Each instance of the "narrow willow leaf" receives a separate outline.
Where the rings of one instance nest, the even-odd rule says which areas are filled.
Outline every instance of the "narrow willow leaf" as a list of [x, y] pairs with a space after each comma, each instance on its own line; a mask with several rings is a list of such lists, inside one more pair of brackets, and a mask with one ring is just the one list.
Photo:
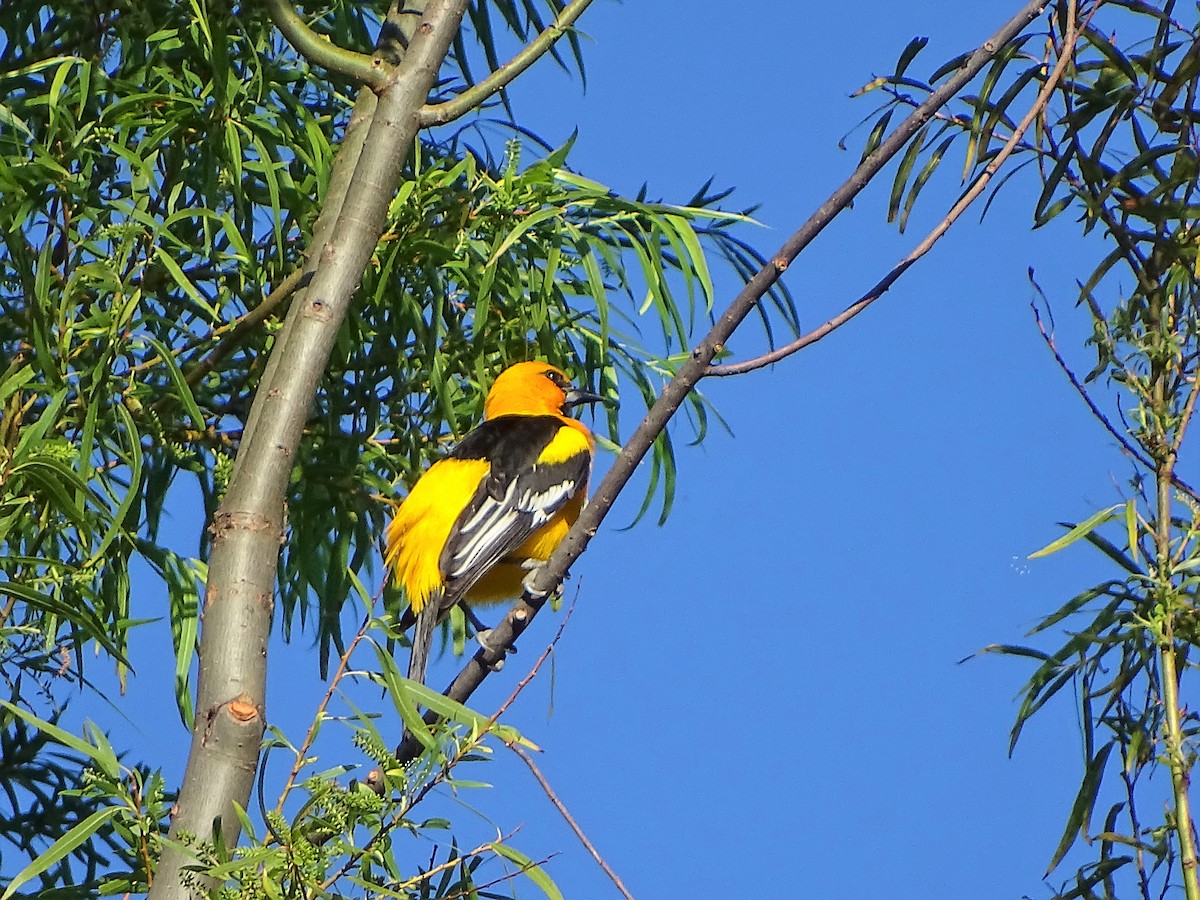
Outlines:
[[1132, 84], [1137, 85], [1139, 78], [1139, 74], [1129, 59], [1123, 54], [1102, 34], [1090, 25], [1083, 30], [1083, 37], [1090, 44], [1110, 63], [1109, 73], [1115, 71], [1119, 72]]
[[[1104, 537], [1096, 532], [1092, 532], [1084, 537], [1087, 542], [1110, 558], [1114, 562], [1131, 574], [1141, 576], [1146, 574], [1143, 568]], [[1068, 527], [1066, 523], [1061, 523], [1064, 527]]]
[[109, 549], [118, 536], [129, 529], [128, 516], [133, 504], [139, 500], [142, 475], [143, 456], [139, 435], [131, 415], [123, 404], [115, 403], [113, 408], [123, 427], [123, 434], [127, 446], [120, 455], [129, 468], [129, 481], [109, 526], [96, 548], [92, 552], [87, 565], [96, 564], [106, 556]]
[[1131, 596], [1125, 588], [1124, 583], [1119, 581], [1109, 581], [1082, 592], [1068, 601], [1054, 613], [1046, 617], [1027, 633], [1028, 636], [1044, 631], [1077, 612], [1093, 600], [1103, 596], [1118, 596], [1123, 599]]
[[1123, 508], [1123, 504], [1113, 506], [1096, 513], [1084, 521], [1074, 526], [1063, 536], [1028, 556], [1029, 559], [1041, 558], [1050, 555], [1063, 549], [1089, 534], [1098, 527], [1115, 518], [1116, 511]]
[[13, 877], [0, 899], [5, 900], [13, 896], [20, 887], [66, 858], [77, 848], [91, 838], [108, 821], [121, 812], [122, 808], [117, 806], [110, 806], [99, 810], [77, 824]]
[[1034, 207], [1035, 223], [1042, 224], [1054, 216], [1046, 214], [1053, 198], [1065, 176], [1069, 165], [1073, 157], [1073, 151], [1069, 146], [1044, 178], [1042, 191]]
[[916, 201], [918, 195], [940, 164], [945, 154], [956, 138], [956, 135], [951, 135], [935, 148], [913, 182], [900, 216], [899, 225], [899, 230], [903, 232]]
[[89, 742], [60, 728], [5, 700], [0, 700], [0, 707], [20, 718], [58, 743], [75, 751], [96, 763], [99, 768], [103, 754]]
[[519, 743], [524, 746], [536, 750], [540, 749], [536, 744], [524, 738], [516, 728], [496, 722], [490, 722], [489, 717], [483, 715], [418, 682], [404, 679], [404, 685], [417, 702], [427, 707], [441, 717], [466, 725], [481, 734], [489, 730], [500, 740], [506, 743]]
[[1024, 647], [1019, 645], [999, 644], [992, 644], [986, 646], [973, 655], [977, 656], [988, 653], [1017, 656], [1030, 658], [1045, 662], [1052, 658], [1049, 654], [1034, 648]]
[[496, 854], [518, 866], [523, 874], [542, 890], [545, 895], [553, 900], [562, 900], [562, 894], [555, 884], [541, 867], [535, 864], [533, 860], [524, 854], [505, 844], [498, 842], [494, 842], [488, 845]]
[[197, 402], [193, 393], [175, 359], [175, 353], [160, 341], [147, 335], [146, 340], [160, 357], [176, 393], [177, 398], [192, 421], [194, 429], [202, 432], [206, 426], [205, 418]]
[[877, 150], [884, 138], [887, 127], [893, 114], [894, 110], [888, 109], [877, 121], [868, 137], [867, 141], [864, 147], [860, 161], [864, 160]]
[[894, 76], [898, 78], [903, 75], [909, 65], [919, 52], [927, 46], [928, 42], [928, 37], [919, 36], [912, 39], [902, 52], [899, 58], [895, 69]]
[[[893, 182], [887, 208], [887, 221], [892, 222], [896, 221], [901, 203], [910, 175], [924, 145], [929, 129], [927, 124], [911, 139], [898, 167]], [[903, 224], [899, 229], [903, 233]]]
[[1125, 505], [1125, 521], [1128, 545], [1133, 556], [1134, 562], [1136, 562], [1139, 524], [1136, 507], [1136, 503], [1134, 499], [1130, 498]]
[[390, 698], [406, 729], [428, 750], [437, 750], [438, 741], [424, 721], [417, 707], [413, 696], [416, 692], [409, 688], [418, 684], [403, 677], [391, 653], [377, 642], [372, 641], [378, 660], [382, 680]]
[[1103, 776], [1104, 769], [1115, 742], [1110, 742], [1103, 747], [1088, 763], [1083, 780], [1069, 816], [1064, 833], [1044, 874], [1049, 875], [1058, 865], [1081, 833], [1086, 839], [1086, 834]]
[[[1068, 667], [1064, 672], [1047, 682], [1038, 684], [1035, 689], [1028, 687], [1011, 731], [1008, 752], [1011, 756], [1022, 732], [1024, 725], [1034, 715], [1067, 684], [1073, 681], [1077, 674], [1075, 667]], [[1050, 666], [1049, 671], [1056, 671], [1060, 666]]]
[[76, 627], [83, 633], [80, 637], [95, 641], [119, 662], [128, 665], [128, 661], [117, 644], [113, 641], [108, 628], [89, 608], [75, 604], [67, 604], [52, 596], [11, 581], [0, 581], [0, 594], [6, 594], [28, 603], [29, 605]]
[[936, 70], [930, 77], [930, 83], [935, 83], [947, 75], [951, 74], [962, 68], [967, 62], [972, 54], [971, 52], [967, 52], [955, 57], [945, 63]]

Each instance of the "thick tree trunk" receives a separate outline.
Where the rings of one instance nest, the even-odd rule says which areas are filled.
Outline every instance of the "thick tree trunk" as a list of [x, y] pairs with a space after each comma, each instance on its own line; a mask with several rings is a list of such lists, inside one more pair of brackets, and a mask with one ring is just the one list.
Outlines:
[[[304, 293], [293, 305], [254, 400], [229, 489], [213, 522], [214, 539], [203, 615], [196, 719], [184, 781], [170, 829], [170, 838], [179, 842], [186, 835], [208, 842], [218, 830], [225, 846], [233, 846], [241, 832], [233, 805], [247, 807], [255, 775], [265, 716], [266, 657], [280, 545], [283, 538], [285, 492], [303, 427], [338, 331], [378, 239], [405, 160], [419, 129], [419, 115], [467, 6], [467, 0], [430, 0], [406, 5], [404, 12], [423, 12], [394, 75], [379, 92], [372, 111], [354, 118], [367, 131], [358, 149], [359, 134], [349, 135], [344, 150], [357, 161], [335, 220], [318, 224], [307, 267], [314, 273]], [[204, 886], [188, 887], [181, 869], [191, 861], [186, 853], [169, 848], [163, 854], [149, 896], [155, 900], [199, 896]]]

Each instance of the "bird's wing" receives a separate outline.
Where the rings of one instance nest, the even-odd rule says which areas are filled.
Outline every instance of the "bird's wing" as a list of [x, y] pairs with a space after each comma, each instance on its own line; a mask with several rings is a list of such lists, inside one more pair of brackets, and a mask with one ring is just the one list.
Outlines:
[[492, 422], [495, 434], [463, 442], [454, 453], [468, 459], [473, 454], [484, 453], [490, 464], [489, 472], [455, 522], [440, 557], [440, 567], [447, 584], [447, 598], [451, 603], [461, 598], [480, 577], [553, 518], [556, 513], [587, 484], [592, 452], [585, 436], [552, 416], [514, 417], [491, 419], [468, 437], [473, 438]]

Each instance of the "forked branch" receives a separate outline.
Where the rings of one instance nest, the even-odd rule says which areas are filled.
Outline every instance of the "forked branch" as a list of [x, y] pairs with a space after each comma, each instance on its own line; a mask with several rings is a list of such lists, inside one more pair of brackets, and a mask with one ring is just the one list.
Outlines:
[[901, 276], [929, 251], [982, 193], [1004, 163], [1018, 147], [1026, 131], [1042, 113], [1074, 57], [1074, 49], [1080, 30], [1075, 18], [1075, 3], [1070, 3], [1069, 22], [1057, 64], [1023, 118], [999, 152], [978, 175], [970, 187], [955, 203], [946, 215], [928, 235], [882, 279], [864, 295], [836, 316], [784, 346], [752, 359], [737, 363], [712, 366], [705, 372], [705, 376], [728, 376], [742, 374], [773, 364], [815, 343], [845, 324], [885, 294]]

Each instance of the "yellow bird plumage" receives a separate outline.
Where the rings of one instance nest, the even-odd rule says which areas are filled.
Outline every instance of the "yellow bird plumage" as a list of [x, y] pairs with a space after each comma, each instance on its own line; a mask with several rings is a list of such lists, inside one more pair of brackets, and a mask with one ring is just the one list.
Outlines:
[[547, 560], [577, 518], [584, 502], [595, 445], [588, 427], [565, 413], [574, 405], [602, 400], [598, 395], [574, 389], [562, 371], [542, 361], [514, 364], [499, 375], [486, 397], [484, 422], [468, 434], [449, 454], [425, 472], [402, 503], [386, 532], [385, 561], [411, 607], [400, 627], [416, 621], [408, 677], [423, 681], [433, 629], [457, 602], [490, 603], [519, 597], [530, 569]]

